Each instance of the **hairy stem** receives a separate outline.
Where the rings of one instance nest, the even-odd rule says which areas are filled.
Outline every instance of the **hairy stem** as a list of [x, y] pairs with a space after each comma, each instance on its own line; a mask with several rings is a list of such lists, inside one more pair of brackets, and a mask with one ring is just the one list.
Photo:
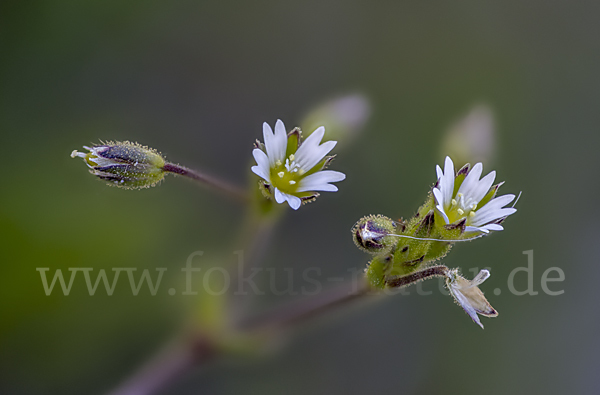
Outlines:
[[209, 340], [196, 333], [193, 337], [187, 336], [181, 341], [171, 342], [164, 349], [137, 372], [120, 385], [117, 389], [109, 393], [109, 395], [147, 395], [154, 394], [166, 387], [194, 366], [199, 365], [212, 359], [216, 354], [216, 350]]
[[249, 331], [260, 330], [270, 328], [284, 329], [308, 320], [319, 315], [351, 303], [367, 295], [372, 289], [363, 276], [357, 283], [353, 281], [344, 284], [313, 297], [293, 302], [260, 316], [251, 319], [241, 324], [241, 329]]
[[[219, 356], [220, 352], [214, 341], [197, 333], [193, 336], [188, 337], [167, 349], [110, 395], [151, 395], [162, 389], [194, 367], [206, 363]], [[262, 315], [253, 318], [239, 324], [237, 330], [246, 334], [257, 333], [266, 330], [285, 330], [314, 318], [355, 302], [369, 295], [372, 288], [364, 277], [359, 277], [358, 282], [352, 281], [321, 293], [317, 296], [293, 302]], [[386, 281], [387, 285], [391, 287], [400, 287], [410, 285], [433, 277], [445, 277], [449, 269], [444, 265], [430, 267], [412, 274]]]
[[388, 280], [386, 280], [386, 285], [390, 287], [401, 287], [410, 285], [417, 282], [422, 281], [429, 278], [438, 277], [446, 277], [447, 272], [449, 271], [448, 267], [442, 265], [429, 267], [411, 274], [396, 278]]
[[[170, 345], [141, 369], [109, 395], [148, 395], [155, 394], [196, 366], [209, 362], [220, 355], [220, 351], [213, 341], [197, 333], [195, 336], [188, 336]], [[362, 277], [357, 285], [355, 282], [348, 283], [310, 298], [293, 303], [246, 322], [237, 329], [249, 334], [266, 330], [284, 330], [345, 305], [349, 304], [367, 295], [371, 288]]]
[[207, 175], [176, 164], [167, 162], [162, 169], [167, 172], [183, 176], [194, 180], [204, 185], [211, 187], [228, 196], [244, 203], [248, 202], [249, 198], [245, 191], [224, 181], [218, 179], [212, 176]]

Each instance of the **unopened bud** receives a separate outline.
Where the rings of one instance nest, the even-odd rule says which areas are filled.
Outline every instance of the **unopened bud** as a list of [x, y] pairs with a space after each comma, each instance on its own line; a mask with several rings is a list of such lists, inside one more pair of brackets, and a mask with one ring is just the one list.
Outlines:
[[163, 168], [165, 164], [164, 158], [155, 150], [135, 143], [125, 142], [109, 142], [105, 144], [91, 147], [84, 146], [89, 152], [85, 153], [74, 150], [71, 154], [72, 158], [79, 157], [83, 159], [92, 174], [105, 181], [110, 185], [130, 189], [137, 189], [150, 187], [155, 185], [163, 179], [165, 172]]
[[355, 225], [352, 230], [353, 238], [356, 245], [361, 249], [369, 253], [376, 254], [381, 254], [390, 250], [398, 241], [395, 235], [396, 227], [394, 221], [387, 217], [380, 215], [374, 216], [372, 215], [361, 218]]
[[442, 140], [441, 149], [443, 155], [448, 155], [454, 158], [457, 163], [468, 163], [481, 162], [488, 163], [492, 161], [495, 153], [495, 124], [492, 110], [487, 105], [476, 105], [461, 119], [452, 125], [446, 132]]
[[366, 97], [360, 94], [354, 94], [339, 97], [321, 104], [311, 110], [301, 122], [302, 131], [311, 131], [320, 126], [324, 126], [326, 130], [326, 139], [338, 141], [342, 145], [350, 142], [363, 129], [371, 114], [371, 108], [369, 102]]

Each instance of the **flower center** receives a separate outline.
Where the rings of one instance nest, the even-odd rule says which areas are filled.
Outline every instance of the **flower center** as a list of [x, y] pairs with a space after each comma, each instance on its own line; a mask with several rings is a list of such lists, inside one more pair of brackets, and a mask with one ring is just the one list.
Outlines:
[[451, 200], [449, 207], [445, 208], [446, 213], [448, 217], [450, 223], [454, 223], [463, 219], [463, 218], [467, 218], [467, 223], [470, 223], [471, 218], [475, 217], [475, 211], [476, 211], [478, 202], [477, 202], [470, 198], [466, 198], [462, 193], [458, 193], [455, 198]]
[[294, 194], [297, 190], [299, 181], [304, 177], [305, 171], [295, 161], [295, 155], [291, 154], [284, 163], [278, 160], [275, 164], [275, 166], [271, 168], [271, 181], [273, 185], [283, 192], [290, 194]]

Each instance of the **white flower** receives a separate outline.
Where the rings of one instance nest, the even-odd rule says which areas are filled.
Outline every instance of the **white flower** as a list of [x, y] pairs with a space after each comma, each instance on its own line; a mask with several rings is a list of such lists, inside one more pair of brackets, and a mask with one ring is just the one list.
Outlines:
[[[317, 191], [325, 191], [334, 192], [339, 189], [330, 183], [345, 180], [345, 175], [340, 172], [322, 169], [328, 164], [329, 160], [326, 156], [336, 145], [336, 141], [330, 141], [320, 144], [325, 132], [324, 127], [318, 127], [301, 145], [299, 132], [291, 132], [288, 137], [283, 121], [277, 120], [275, 127], [275, 134], [267, 123], [263, 123], [264, 149], [257, 148], [252, 151], [257, 164], [250, 169], [264, 180], [267, 188], [278, 203], [288, 202], [289, 206], [295, 210], [299, 208], [303, 200], [312, 200], [318, 196]], [[293, 141], [288, 145], [288, 138], [293, 135], [297, 138], [297, 145]]]
[[477, 314], [489, 317], [495, 317], [499, 314], [489, 303], [484, 296], [482, 292], [477, 286], [483, 283], [490, 275], [489, 270], [481, 270], [474, 279], [470, 281], [462, 277], [458, 273], [458, 269], [448, 270], [446, 277], [446, 284], [449, 291], [457, 302], [473, 320], [476, 323], [483, 329], [482, 325]]
[[[438, 182], [433, 191], [436, 202], [436, 209], [447, 224], [452, 224], [466, 219], [465, 226], [465, 232], [481, 232], [486, 233], [503, 230], [503, 227], [499, 224], [503, 219], [517, 211], [515, 208], [505, 206], [514, 200], [515, 195], [510, 194], [494, 197], [499, 185], [492, 187], [496, 174], [494, 170], [480, 180], [483, 168], [482, 164], [478, 163], [469, 171], [466, 166], [455, 176], [454, 164], [450, 158], [446, 156], [444, 172], [439, 166], [436, 167]], [[466, 171], [468, 172], [461, 183], [460, 180]], [[455, 184], [456, 179], [459, 184]]]

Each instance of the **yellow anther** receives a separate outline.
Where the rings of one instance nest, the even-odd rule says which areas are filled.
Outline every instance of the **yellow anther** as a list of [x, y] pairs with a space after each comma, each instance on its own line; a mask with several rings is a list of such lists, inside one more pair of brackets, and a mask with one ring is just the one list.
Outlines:
[[459, 215], [463, 215], [464, 213], [464, 211], [463, 210], [459, 208], [458, 210], [457, 208], [457, 211]]
[[469, 214], [469, 215], [471, 218], [475, 216], [475, 212], [473, 211], [472, 210]]
[[451, 202], [452, 206], [453, 206], [457, 205], [457, 201], [454, 199], [452, 199]]
[[472, 210], [476, 210], [477, 206], [477, 203], [474, 203], [472, 206]]
[[292, 162], [295, 158], [295, 155], [293, 154], [292, 153], [289, 157], [289, 158]]
[[283, 163], [279, 160], [277, 160], [275, 164], [277, 165], [275, 166], [281, 166], [282, 164]]
[[280, 178], [283, 178], [285, 174], [282, 170], [281, 172], [277, 173]]
[[298, 173], [299, 175], [303, 175], [305, 172], [305, 170], [301, 169], [299, 169]]

